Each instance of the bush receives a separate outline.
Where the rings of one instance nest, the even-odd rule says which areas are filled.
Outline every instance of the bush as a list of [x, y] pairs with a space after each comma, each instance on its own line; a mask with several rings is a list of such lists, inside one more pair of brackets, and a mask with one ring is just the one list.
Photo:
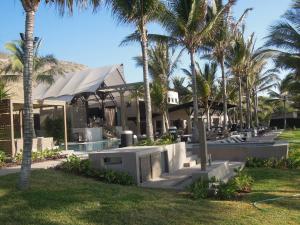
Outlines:
[[277, 159], [272, 158], [270, 159], [261, 159], [253, 157], [249, 157], [251, 158], [248, 158], [245, 165], [250, 168], [268, 168], [287, 169], [292, 169], [299, 168], [300, 166], [300, 158], [296, 157], [291, 157], [286, 159], [284, 158], [279, 160]]
[[58, 169], [75, 174], [89, 177], [94, 178], [103, 182], [116, 184], [125, 185], [132, 185], [135, 183], [133, 177], [128, 174], [128, 173], [110, 170], [96, 170], [92, 168], [89, 160], [88, 159], [82, 160], [78, 157], [76, 155], [72, 155], [66, 160], [68, 161], [64, 162], [59, 166], [56, 168]]
[[210, 189], [209, 191], [210, 181], [201, 177], [193, 183], [192, 183], [190, 187], [190, 191], [195, 199], [204, 199], [209, 197]]
[[54, 141], [58, 142], [59, 144], [64, 138], [64, 123], [63, 118], [52, 119], [48, 117], [45, 119], [44, 126], [45, 130], [48, 137], [53, 137]]
[[[47, 149], [43, 150], [39, 150], [31, 153], [31, 156], [32, 162], [43, 161], [43, 160], [58, 159], [63, 157], [60, 154], [60, 149]], [[23, 155], [22, 150], [20, 151], [22, 152], [17, 153], [15, 157], [14, 156], [14, 161], [19, 164], [20, 163], [21, 163]]]
[[252, 177], [241, 171], [236, 171], [236, 176], [231, 179], [226, 183], [215, 178], [214, 177], [209, 180], [206, 180], [201, 177], [201, 178], [192, 183], [189, 189], [191, 193], [193, 198], [198, 199], [203, 199], [211, 197], [216, 198], [214, 199], [225, 200], [234, 199], [240, 191], [241, 192], [250, 192], [253, 181]]
[[149, 146], [162, 145], [166, 145], [176, 143], [172, 135], [165, 135], [160, 138], [154, 141], [152, 141], [149, 139], [142, 140], [136, 145], [139, 146]]
[[234, 180], [229, 180], [227, 183], [220, 181], [218, 186], [217, 187], [215, 198], [222, 200], [228, 200], [232, 199], [236, 197], [236, 193], [237, 193], [236, 187], [233, 181]]
[[4, 164], [6, 159], [6, 156], [5, 152], [1, 151], [0, 152], [0, 166], [1, 168]]
[[235, 187], [235, 191], [236, 190], [239, 192], [250, 192], [251, 190], [252, 185], [254, 181], [252, 177], [245, 173], [244, 171], [236, 170], [237, 174], [237, 176], [233, 178], [233, 183]]

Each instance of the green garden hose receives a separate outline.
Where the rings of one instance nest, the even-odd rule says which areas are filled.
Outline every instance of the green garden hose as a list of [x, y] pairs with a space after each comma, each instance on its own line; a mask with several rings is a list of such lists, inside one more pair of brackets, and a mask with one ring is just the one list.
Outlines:
[[258, 207], [257, 205], [260, 203], [265, 202], [275, 201], [280, 200], [286, 198], [292, 198], [300, 196], [300, 194], [296, 194], [291, 196], [287, 196], [272, 198], [263, 200], [254, 202], [252, 204], [254, 207], [260, 210], [264, 210], [263, 209]]

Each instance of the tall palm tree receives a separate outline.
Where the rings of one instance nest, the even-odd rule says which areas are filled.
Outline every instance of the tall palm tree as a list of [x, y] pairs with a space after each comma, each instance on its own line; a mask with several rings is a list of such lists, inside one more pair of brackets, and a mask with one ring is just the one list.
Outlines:
[[[181, 54], [181, 51], [177, 56], [175, 53], [175, 49], [170, 47], [167, 42], [163, 41], [154, 42], [154, 45], [148, 49], [148, 59], [149, 73], [152, 79], [153, 83], [153, 88], [154, 88], [151, 92], [155, 91], [156, 95], [158, 95], [157, 91], [162, 91], [162, 98], [158, 98], [156, 99], [152, 97], [152, 101], [156, 104], [153, 104], [160, 109], [161, 109], [163, 118], [163, 127], [165, 127], [164, 132], [168, 130], [169, 126], [168, 111], [168, 94], [170, 79], [178, 65]], [[143, 58], [139, 56], [134, 58], [138, 66], [143, 66]]]
[[[209, 56], [208, 58], [212, 59], [218, 63], [220, 67], [222, 76], [222, 83], [221, 88], [222, 86], [223, 109], [224, 120], [223, 121], [223, 130], [227, 130], [227, 113], [228, 115], [227, 108], [227, 81], [225, 73], [225, 58], [235, 37], [235, 33], [246, 16], [247, 14], [253, 8], [247, 8], [237, 22], [232, 21], [230, 13], [224, 14], [224, 18], [220, 23], [214, 38], [211, 42], [207, 43], [208, 50], [210, 50]], [[223, 5], [223, 0], [218, 0], [216, 3], [217, 12], [221, 10]]]
[[[187, 50], [190, 56], [191, 69], [192, 73], [193, 96], [194, 114], [194, 127], [197, 127], [198, 117], [199, 113], [197, 95], [196, 75], [195, 60], [195, 53], [202, 47], [204, 43], [213, 38], [219, 23], [224, 18], [224, 14], [232, 7], [236, 0], [229, 0], [227, 4], [218, 11], [216, 11], [214, 0], [210, 6], [207, 0], [173, 0], [169, 1], [168, 10], [164, 14], [161, 20], [162, 25], [166, 29], [174, 43]], [[197, 134], [198, 130], [196, 128], [194, 138], [198, 139]]]
[[148, 64], [148, 39], [146, 25], [150, 22], [157, 20], [164, 7], [159, 0], [135, 0], [131, 1], [127, 0], [113, 0], [108, 2], [111, 5], [112, 11], [115, 16], [120, 22], [125, 23], [133, 24], [137, 30], [135, 34], [139, 34], [142, 53], [143, 63], [143, 73], [144, 87], [145, 95], [144, 95], [146, 110], [146, 127], [147, 137], [152, 140], [154, 139], [153, 133], [152, 114], [151, 102], [150, 93], [149, 76], [148, 75], [149, 71]]
[[293, 3], [290, 9], [283, 15], [281, 20], [271, 27], [269, 36], [267, 36], [268, 40], [266, 43], [266, 46], [272, 46], [280, 50], [275, 50], [276, 54], [275, 55], [275, 60], [276, 66], [285, 69], [292, 70], [296, 75], [298, 80], [300, 77], [300, 26], [299, 13], [300, 15], [300, 0], [293, 0]]
[[[33, 134], [32, 126], [33, 120], [32, 87], [32, 81], [34, 58], [34, 35], [35, 15], [42, 0], [20, 0], [24, 10], [26, 18], [25, 17], [24, 52], [24, 63], [23, 76], [24, 98], [24, 135], [23, 154], [20, 177], [19, 184], [19, 189], [27, 189], [29, 186], [29, 180], [31, 165], [32, 138]], [[72, 0], [43, 0], [47, 4], [55, 4], [62, 15], [67, 7], [71, 13], [75, 2]], [[79, 7], [86, 7], [89, 3], [95, 8], [99, 6], [101, 0], [77, 0], [76, 2]]]
[[230, 49], [230, 53], [228, 54], [226, 58], [226, 62], [227, 66], [232, 74], [234, 75], [236, 80], [237, 80], [238, 85], [239, 103], [239, 113], [240, 129], [242, 129], [243, 125], [243, 121], [242, 100], [242, 81], [244, 78], [246, 73], [246, 69], [248, 64], [249, 54], [249, 49], [251, 48], [253, 39], [253, 33], [251, 36], [249, 40], [248, 41], [244, 40], [243, 32], [239, 32], [236, 36], [235, 38], [235, 42], [234, 43]]

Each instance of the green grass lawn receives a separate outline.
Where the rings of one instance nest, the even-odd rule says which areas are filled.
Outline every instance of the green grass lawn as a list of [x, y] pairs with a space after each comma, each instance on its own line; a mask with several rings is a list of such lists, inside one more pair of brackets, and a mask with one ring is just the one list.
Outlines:
[[97, 181], [52, 170], [33, 171], [31, 179], [32, 185], [30, 191], [22, 192], [15, 189], [18, 174], [0, 177], [0, 225], [14, 224], [18, 225], [25, 224], [49, 224], [53, 225], [60, 224], [133, 224], [141, 225], [170, 224], [174, 225], [193, 224], [268, 224], [300, 224], [300, 199], [283, 200], [260, 205], [265, 210], [258, 210], [249, 203], [253, 201], [278, 196], [285, 196], [300, 193], [300, 170], [250, 169], [249, 173], [253, 176], [256, 182], [253, 188], [253, 192], [239, 201], [192, 200], [183, 194], [169, 191], [145, 189], [134, 187], [105, 184]]
[[[160, 225], [166, 224], [175, 225], [204, 224], [228, 224], [265, 225], [300, 224], [300, 198], [288, 198], [258, 205], [262, 210], [253, 207], [251, 203], [255, 201], [284, 196], [289, 196], [300, 193], [300, 170], [287, 170], [259, 168], [246, 169], [255, 181], [252, 193], [245, 196], [241, 200], [237, 201], [193, 200], [183, 193], [134, 187], [105, 184], [98, 181], [68, 174], [53, 170], [41, 170], [32, 172], [30, 190], [23, 192], [16, 190], [17, 174], [0, 177], [0, 225], [23, 225], [35, 224], [39, 225], [48, 224], [52, 225], [65, 224], [75, 225], [80, 224], [103, 224]], [[300, 130], [285, 132], [278, 138], [300, 143]], [[300, 144], [292, 143], [292, 152], [300, 152]]]
[[300, 159], [300, 129], [296, 129], [298, 130], [287, 130], [281, 133], [277, 139], [280, 140], [284, 140], [289, 142], [289, 156], [292, 157]]

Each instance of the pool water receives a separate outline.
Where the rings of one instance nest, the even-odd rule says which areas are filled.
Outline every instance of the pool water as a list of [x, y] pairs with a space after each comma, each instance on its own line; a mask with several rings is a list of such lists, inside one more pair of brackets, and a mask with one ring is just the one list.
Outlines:
[[118, 139], [109, 139], [111, 140], [107, 140], [92, 142], [84, 142], [80, 143], [74, 142], [69, 142], [68, 145], [68, 149], [76, 151], [84, 152], [93, 151], [100, 151], [105, 149], [118, 148], [120, 143], [120, 140]]

